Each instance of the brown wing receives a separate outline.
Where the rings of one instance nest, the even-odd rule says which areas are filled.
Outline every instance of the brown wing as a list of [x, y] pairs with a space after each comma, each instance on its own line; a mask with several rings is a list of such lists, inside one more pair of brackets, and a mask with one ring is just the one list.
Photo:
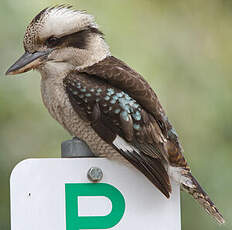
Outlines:
[[[143, 77], [133, 70], [122, 61], [112, 56], [109, 56], [103, 60], [93, 65], [80, 70], [80, 72], [86, 73], [90, 75], [94, 75], [107, 81], [112, 85], [116, 87], [125, 91], [126, 92], [139, 103], [148, 111], [155, 116], [159, 117], [165, 113], [160, 105], [160, 104], [156, 95], [148, 83], [144, 79]], [[162, 116], [160, 120], [163, 120]], [[165, 122], [163, 124], [165, 127]]]
[[165, 150], [163, 146], [164, 138], [160, 128], [153, 116], [148, 113], [136, 101], [125, 92], [111, 85], [95, 76], [76, 72], [73, 72], [64, 79], [64, 84], [66, 91], [69, 96], [70, 101], [75, 111], [85, 120], [90, 121], [93, 128], [98, 134], [102, 138], [108, 143], [113, 146], [129, 161], [147, 177], [152, 183], [158, 187], [163, 194], [168, 197], [171, 190], [171, 188], [168, 175], [164, 167], [164, 163], [168, 161], [165, 157]]
[[[168, 119], [155, 93], [150, 86], [142, 76], [132, 69], [122, 61], [112, 56], [109, 56], [103, 60], [89, 67], [83, 68], [80, 72], [88, 74], [104, 80], [110, 83], [110, 85], [115, 87], [124, 91], [138, 103], [142, 106], [143, 109], [148, 112], [143, 115], [145, 115], [144, 119], [152, 122], [152, 127], [149, 122], [143, 132], [148, 135], [142, 135], [140, 141], [138, 137], [138, 141], [141, 143], [144, 142], [144, 137], [146, 142], [150, 143], [153, 136], [158, 135], [162, 140], [164, 136], [167, 140], [165, 147], [166, 151], [165, 152], [170, 163], [174, 165], [187, 168], [188, 166], [182, 154], [182, 149], [179, 143], [177, 134]], [[157, 123], [161, 131], [160, 134], [158, 131]]]

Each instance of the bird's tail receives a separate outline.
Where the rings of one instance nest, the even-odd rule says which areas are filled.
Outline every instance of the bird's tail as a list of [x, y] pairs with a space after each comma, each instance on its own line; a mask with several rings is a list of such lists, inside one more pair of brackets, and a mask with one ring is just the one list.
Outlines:
[[211, 200], [208, 195], [201, 187], [190, 171], [184, 171], [186, 172], [182, 173], [181, 179], [181, 183], [183, 190], [187, 191], [204, 209], [204, 210], [214, 218], [215, 218], [218, 223], [221, 224], [225, 223], [225, 221], [223, 217], [219, 211]]

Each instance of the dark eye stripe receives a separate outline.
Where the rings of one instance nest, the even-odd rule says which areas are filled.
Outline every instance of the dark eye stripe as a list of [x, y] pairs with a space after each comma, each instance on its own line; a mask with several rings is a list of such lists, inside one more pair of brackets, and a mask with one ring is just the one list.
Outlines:
[[73, 47], [81, 49], [85, 49], [87, 48], [89, 35], [94, 33], [99, 34], [103, 36], [103, 33], [96, 28], [90, 27], [88, 29], [84, 30], [68, 35], [64, 36], [60, 38], [51, 37], [46, 41], [46, 45], [49, 47], [52, 47], [59, 46], [63, 45], [67, 47]]
[[68, 35], [62, 38], [63, 41], [66, 42], [66, 46], [69, 47], [73, 47], [81, 49], [85, 49], [87, 46], [87, 41], [89, 36], [89, 32], [85, 30], [84, 31], [80, 31], [72, 34], [70, 35]]

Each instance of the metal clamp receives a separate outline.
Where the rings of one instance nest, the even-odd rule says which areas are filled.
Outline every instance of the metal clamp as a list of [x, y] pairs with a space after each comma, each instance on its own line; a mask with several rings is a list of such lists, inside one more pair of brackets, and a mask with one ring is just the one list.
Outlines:
[[63, 142], [61, 145], [61, 157], [64, 158], [74, 158], [91, 157], [95, 157], [95, 156], [90, 149], [86, 143], [80, 139], [76, 137], [75, 136], [72, 140], [68, 140]]

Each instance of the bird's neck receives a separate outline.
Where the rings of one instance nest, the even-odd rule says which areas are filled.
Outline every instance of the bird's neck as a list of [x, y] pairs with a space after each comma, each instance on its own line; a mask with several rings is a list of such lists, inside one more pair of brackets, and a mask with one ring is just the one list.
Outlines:
[[77, 58], [79, 62], [77, 66], [76, 67], [77, 70], [80, 69], [90, 66], [101, 61], [107, 57], [111, 55], [108, 44], [105, 41], [102, 37], [97, 34], [92, 34], [89, 38], [88, 44], [86, 49], [84, 50], [78, 50], [75, 52], [82, 52], [78, 55], [77, 53]]
[[73, 70], [76, 68], [72, 65], [68, 63], [64, 62], [47, 62], [46, 65], [41, 66], [38, 70], [40, 72], [42, 79], [42, 81], [45, 80], [49, 79], [57, 81], [61, 81], [62, 82], [65, 77]]

